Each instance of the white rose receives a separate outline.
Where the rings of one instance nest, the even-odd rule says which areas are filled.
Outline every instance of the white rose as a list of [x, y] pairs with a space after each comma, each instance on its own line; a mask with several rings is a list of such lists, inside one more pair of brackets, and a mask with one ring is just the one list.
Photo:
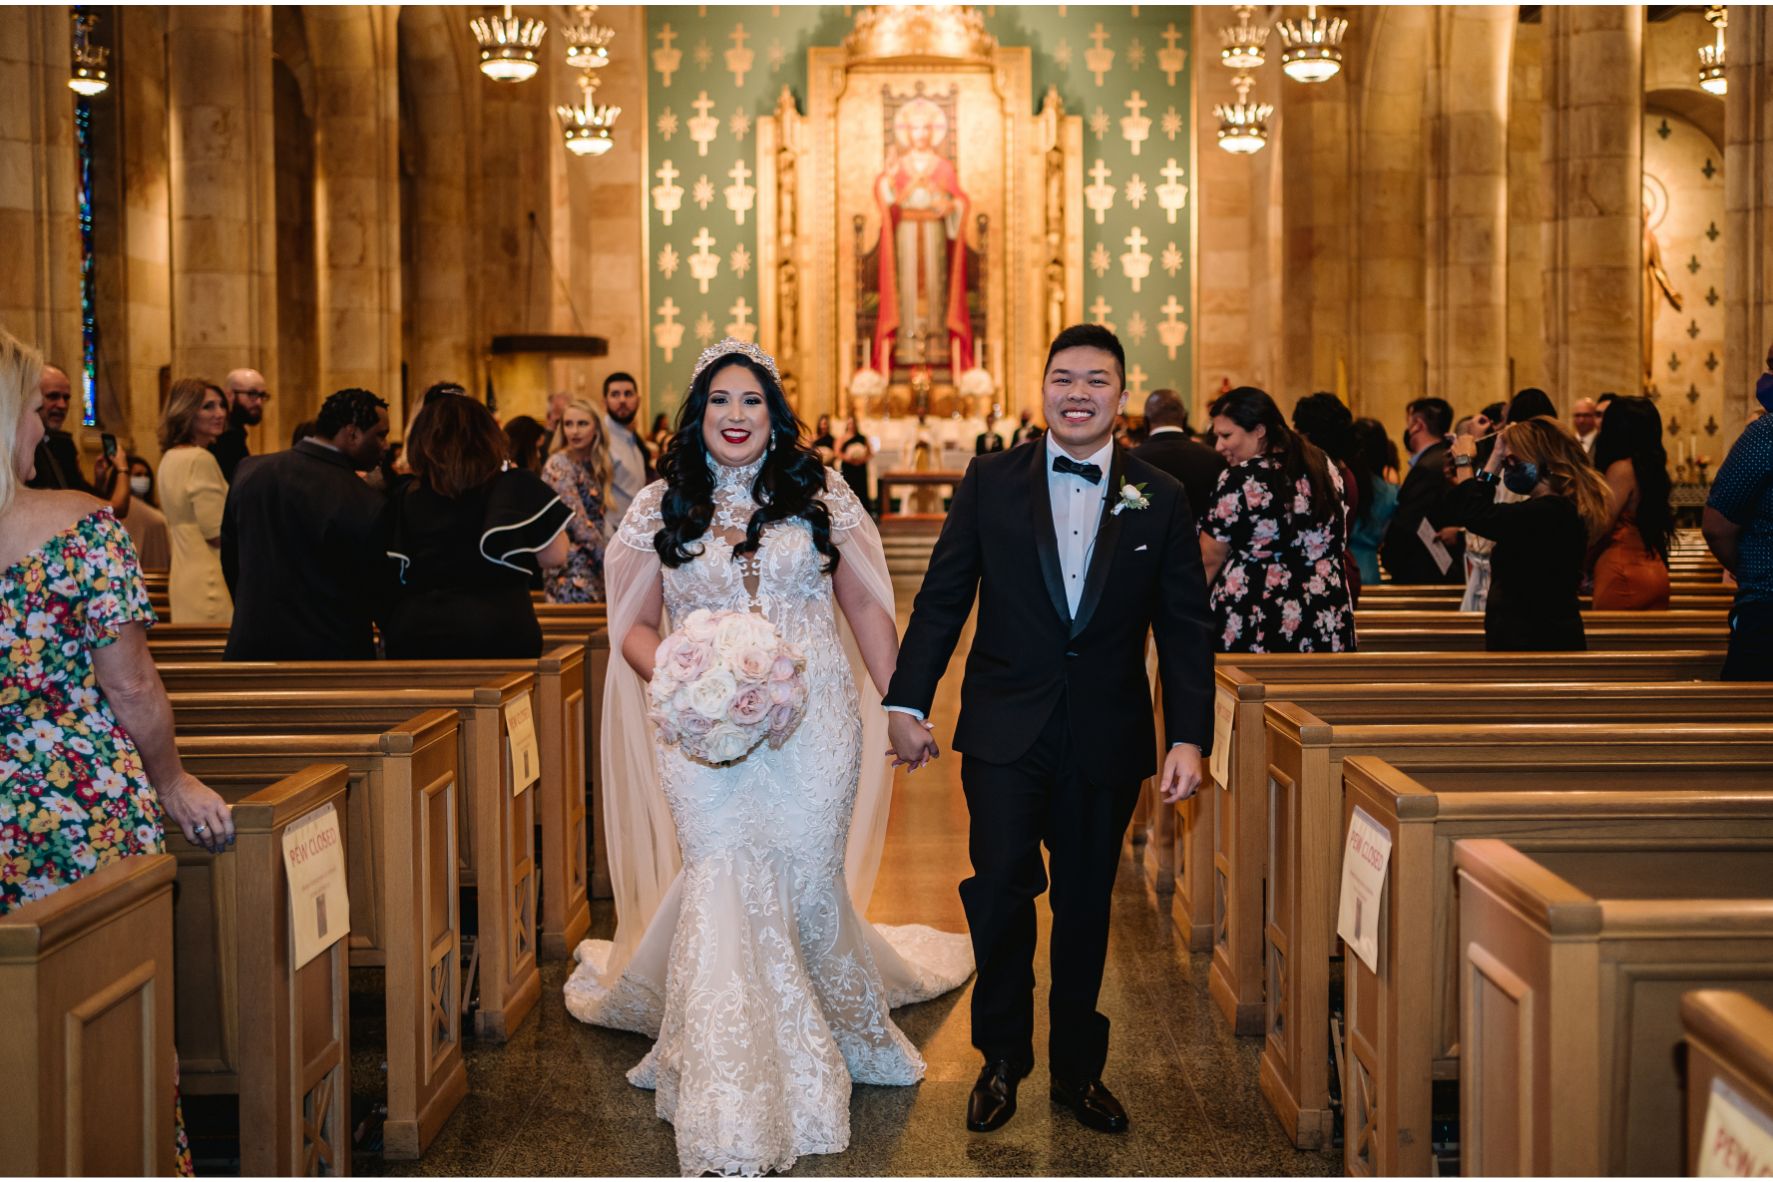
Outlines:
[[703, 750], [708, 761], [718, 763], [732, 762], [745, 755], [753, 745], [753, 735], [734, 725], [722, 723], [715, 726], [703, 741]]
[[713, 719], [724, 717], [737, 691], [737, 684], [732, 675], [723, 669], [716, 669], [707, 673], [686, 688], [685, 694], [687, 707], [704, 717]]
[[1130, 503], [1135, 503], [1141, 499], [1142, 493], [1134, 484], [1123, 484], [1120, 492], [1122, 500], [1126, 501]]
[[700, 642], [708, 642], [713, 640], [716, 629], [712, 613], [705, 609], [697, 609], [689, 614], [683, 623], [681, 630], [689, 639]]

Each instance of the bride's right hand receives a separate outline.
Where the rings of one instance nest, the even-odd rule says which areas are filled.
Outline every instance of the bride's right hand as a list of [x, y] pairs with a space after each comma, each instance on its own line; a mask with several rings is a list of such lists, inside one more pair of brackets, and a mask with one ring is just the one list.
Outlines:
[[931, 723], [901, 711], [888, 711], [888, 735], [891, 746], [885, 755], [893, 759], [893, 768], [907, 766], [914, 772], [940, 756], [939, 746], [933, 736]]

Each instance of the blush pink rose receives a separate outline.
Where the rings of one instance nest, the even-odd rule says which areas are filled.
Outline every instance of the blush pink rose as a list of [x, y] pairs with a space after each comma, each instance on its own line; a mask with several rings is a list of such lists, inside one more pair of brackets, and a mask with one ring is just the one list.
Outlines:
[[792, 681], [773, 681], [768, 684], [768, 692], [773, 705], [791, 705], [793, 701], [794, 691], [796, 683]]
[[770, 676], [775, 662], [773, 654], [763, 648], [749, 647], [740, 650], [733, 656], [730, 667], [741, 682], [762, 682]]
[[735, 696], [728, 712], [729, 721], [741, 726], [752, 726], [764, 720], [772, 705], [770, 695], [761, 684], [744, 685]]
[[775, 657], [770, 674], [770, 680], [778, 682], [786, 682], [793, 679], [797, 671], [797, 666], [794, 659], [785, 655]]
[[798, 711], [790, 704], [779, 704], [771, 707], [768, 716], [769, 732], [772, 738], [780, 738], [792, 728], [798, 717]]
[[714, 728], [714, 721], [696, 712], [685, 710], [676, 715], [676, 725], [682, 736], [689, 738], [698, 738], [706, 735]]
[[709, 668], [713, 660], [713, 651], [710, 643], [692, 640], [682, 633], [674, 633], [660, 645], [658, 663], [672, 680], [682, 683], [693, 683]]

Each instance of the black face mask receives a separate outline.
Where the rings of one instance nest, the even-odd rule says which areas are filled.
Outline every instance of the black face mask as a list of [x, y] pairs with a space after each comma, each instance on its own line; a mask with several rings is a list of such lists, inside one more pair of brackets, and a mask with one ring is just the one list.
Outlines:
[[1529, 462], [1512, 463], [1505, 467], [1502, 474], [1502, 483], [1509, 491], [1522, 496], [1529, 495], [1540, 482], [1541, 474], [1536, 464]]

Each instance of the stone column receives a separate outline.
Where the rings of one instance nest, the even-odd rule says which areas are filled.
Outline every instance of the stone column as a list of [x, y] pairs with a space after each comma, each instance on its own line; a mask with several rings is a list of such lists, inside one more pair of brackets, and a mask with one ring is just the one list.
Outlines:
[[1507, 346], [1511, 372], [1510, 390], [1552, 384], [1545, 371], [1544, 286], [1544, 223], [1545, 195], [1542, 190], [1543, 76], [1542, 64], [1543, 25], [1515, 23], [1509, 99], [1508, 155], [1508, 331]]
[[247, 366], [275, 375], [277, 343], [273, 123], [269, 8], [261, 6], [181, 6], [168, 7], [166, 50], [170, 175], [173, 377], [202, 376], [220, 382], [231, 368]]
[[[77, 181], [73, 123], [74, 95], [67, 87], [71, 51], [69, 11], [66, 6], [0, 6], [0, 243], [6, 244], [4, 262], [0, 264], [0, 325], [73, 374], [80, 359], [80, 251], [77, 212]], [[78, 423], [78, 406], [70, 414], [70, 423]]]
[[1641, 143], [1643, 7], [1547, 5], [1543, 10], [1545, 25], [1544, 191], [1547, 199], [1546, 280], [1547, 369], [1553, 385], [1548, 392], [1561, 404], [1605, 391], [1641, 392], [1642, 147]]
[[1512, 7], [1463, 5], [1435, 9], [1437, 50], [1429, 71], [1426, 100], [1433, 131], [1429, 138], [1432, 158], [1427, 201], [1428, 279], [1427, 288], [1429, 389], [1464, 411], [1507, 397], [1507, 268], [1509, 67], [1516, 13]]
[[1728, 246], [1724, 290], [1726, 314], [1724, 406], [1719, 438], [1726, 446], [1735, 440], [1755, 408], [1754, 387], [1773, 341], [1773, 19], [1764, 7], [1733, 4], [1729, 12], [1725, 133], [1725, 241]]
[[319, 399], [345, 386], [370, 389], [389, 401], [394, 422], [403, 421], [399, 404], [401, 355], [398, 124], [397, 8], [391, 6], [312, 6], [303, 8], [315, 75], [316, 201], [319, 293]]
[[1271, 389], [1285, 409], [1298, 396], [1317, 390], [1346, 392], [1352, 348], [1351, 251], [1351, 167], [1349, 87], [1360, 50], [1346, 45], [1344, 75], [1321, 84], [1302, 84], [1280, 77], [1278, 88], [1267, 93], [1279, 98], [1281, 129], [1278, 147], [1281, 172], [1282, 332], [1283, 353], [1278, 388]]

